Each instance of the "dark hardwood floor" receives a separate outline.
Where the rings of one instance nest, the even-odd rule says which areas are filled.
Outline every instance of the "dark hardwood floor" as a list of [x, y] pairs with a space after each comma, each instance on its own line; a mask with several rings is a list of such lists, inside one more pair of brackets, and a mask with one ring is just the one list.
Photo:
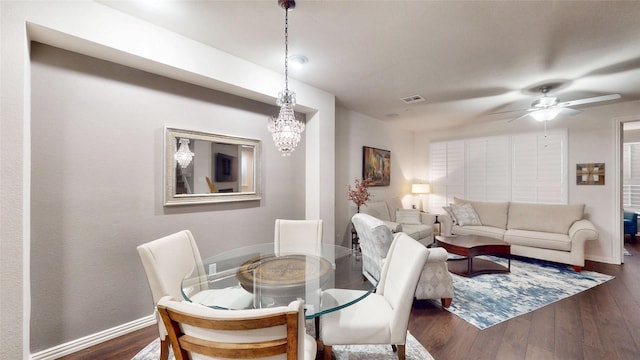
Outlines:
[[409, 326], [410, 331], [437, 360], [480, 359], [610, 359], [640, 359], [640, 245], [627, 243], [626, 247], [633, 256], [625, 256], [625, 264], [620, 266], [591, 262], [587, 262], [585, 269], [616, 276], [612, 280], [576, 295], [481, 331], [456, 316], [445, 311], [434, 302], [414, 305]]
[[[624, 244], [633, 256], [625, 256], [625, 264], [620, 266], [591, 262], [587, 262], [585, 269], [613, 275], [615, 279], [571, 297], [481, 331], [440, 307], [439, 301], [425, 301], [414, 304], [408, 329], [437, 360], [486, 359], [545, 359], [605, 359], [609, 360], [628, 359], [640, 359], [640, 242]], [[141, 349], [158, 336], [154, 325], [60, 359], [66, 360], [91, 359], [130, 359]]]

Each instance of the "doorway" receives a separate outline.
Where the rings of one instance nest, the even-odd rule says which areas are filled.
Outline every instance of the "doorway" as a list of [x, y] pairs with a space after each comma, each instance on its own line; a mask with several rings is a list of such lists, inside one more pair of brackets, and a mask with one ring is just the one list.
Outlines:
[[620, 198], [621, 198], [620, 216], [621, 224], [624, 219], [630, 224], [622, 225], [621, 238], [621, 249], [620, 261], [624, 264], [625, 252], [625, 241], [635, 242], [639, 241], [636, 236], [638, 229], [638, 223], [637, 219], [640, 215], [640, 121], [636, 120], [629, 121], [621, 121], [620, 152], [620, 169], [621, 181], [618, 182]]

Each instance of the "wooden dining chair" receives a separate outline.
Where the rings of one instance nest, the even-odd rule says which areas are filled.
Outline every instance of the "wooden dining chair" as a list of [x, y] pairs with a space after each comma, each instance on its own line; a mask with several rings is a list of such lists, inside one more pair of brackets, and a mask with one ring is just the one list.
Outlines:
[[322, 236], [323, 220], [298, 220], [276, 219], [275, 223], [274, 244], [274, 251], [277, 256], [289, 253], [303, 253], [316, 255], [320, 256], [322, 252]]
[[260, 309], [240, 310], [218, 310], [195, 304], [175, 301], [168, 297], [163, 297], [158, 304], [158, 311], [165, 325], [176, 360], [188, 360], [199, 356], [217, 358], [250, 359], [273, 357], [280, 355], [282, 359], [292, 360], [299, 359], [311, 360], [316, 358], [316, 340], [305, 333], [302, 301], [297, 300], [292, 302], [287, 306]]

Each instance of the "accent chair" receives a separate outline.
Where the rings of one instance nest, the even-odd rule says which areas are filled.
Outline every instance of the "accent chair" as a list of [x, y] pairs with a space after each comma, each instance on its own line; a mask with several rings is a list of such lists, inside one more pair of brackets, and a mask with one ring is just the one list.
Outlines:
[[[373, 284], [377, 283], [391, 242], [403, 232], [393, 234], [383, 221], [370, 215], [359, 213], [352, 216], [352, 221], [360, 240], [360, 245], [363, 256], [363, 276]], [[440, 299], [442, 306], [449, 307], [454, 296], [453, 279], [448, 270], [447, 262], [448, 254], [444, 248], [428, 248], [429, 257], [423, 269], [415, 293], [415, 298], [419, 300], [434, 299]]]
[[636, 238], [636, 235], [638, 231], [638, 215], [636, 212], [624, 211], [624, 235], [630, 234], [630, 241], [635, 242]]

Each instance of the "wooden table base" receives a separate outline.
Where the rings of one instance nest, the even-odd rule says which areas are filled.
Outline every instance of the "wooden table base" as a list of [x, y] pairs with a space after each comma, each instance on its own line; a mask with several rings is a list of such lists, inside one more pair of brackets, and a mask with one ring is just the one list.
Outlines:
[[467, 257], [469, 258], [449, 259], [447, 262], [449, 271], [455, 274], [466, 277], [471, 277], [476, 275], [494, 273], [506, 273], [510, 272], [510, 256], [508, 260], [508, 266], [506, 267], [493, 261], [486, 259], [474, 257]]

